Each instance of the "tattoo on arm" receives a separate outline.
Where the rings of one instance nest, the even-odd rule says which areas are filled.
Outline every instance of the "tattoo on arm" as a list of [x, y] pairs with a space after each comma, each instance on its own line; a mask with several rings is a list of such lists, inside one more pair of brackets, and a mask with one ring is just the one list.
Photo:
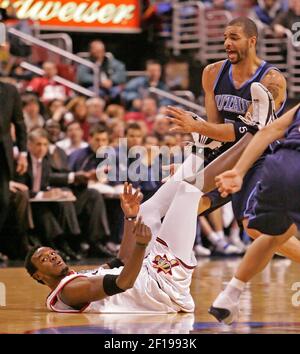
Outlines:
[[280, 97], [280, 93], [283, 89], [283, 86], [281, 84], [275, 83], [270, 83], [266, 86], [267, 88], [271, 93], [275, 101]]

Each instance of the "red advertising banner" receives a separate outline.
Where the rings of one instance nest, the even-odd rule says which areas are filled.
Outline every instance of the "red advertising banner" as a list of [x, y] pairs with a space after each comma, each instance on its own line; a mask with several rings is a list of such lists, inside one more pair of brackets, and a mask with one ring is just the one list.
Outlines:
[[140, 7], [139, 0], [103, 0], [99, 1], [91, 0], [60, 0], [54, 1], [46, 0], [42, 1], [38, 0], [0, 0], [0, 7], [6, 8], [11, 4], [15, 7], [16, 14], [19, 19], [29, 19], [39, 22], [42, 29], [52, 30], [81, 31], [104, 32], [125, 32], [129, 33], [140, 32]]

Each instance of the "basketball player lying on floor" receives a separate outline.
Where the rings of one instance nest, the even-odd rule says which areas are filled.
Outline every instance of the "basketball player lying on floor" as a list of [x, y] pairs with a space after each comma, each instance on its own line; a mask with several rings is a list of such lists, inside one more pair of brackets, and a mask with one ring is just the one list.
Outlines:
[[47, 298], [47, 308], [52, 311], [59, 312], [133, 313], [145, 313], [194, 312], [194, 302], [190, 293], [190, 287], [193, 270], [197, 263], [193, 252], [196, 230], [197, 208], [202, 193], [199, 189], [185, 182], [181, 182], [174, 199], [167, 212], [156, 239], [152, 235], [150, 228], [145, 225], [140, 218], [136, 219], [140, 208], [141, 196], [138, 189], [133, 195], [131, 185], [125, 184], [124, 192], [121, 196], [121, 204], [125, 217], [124, 233], [120, 250], [118, 257], [94, 270], [89, 271], [75, 272], [66, 265], [61, 257], [53, 249], [46, 247], [35, 248], [28, 253], [25, 262], [25, 266], [28, 272], [34, 279], [50, 288], [51, 292]]

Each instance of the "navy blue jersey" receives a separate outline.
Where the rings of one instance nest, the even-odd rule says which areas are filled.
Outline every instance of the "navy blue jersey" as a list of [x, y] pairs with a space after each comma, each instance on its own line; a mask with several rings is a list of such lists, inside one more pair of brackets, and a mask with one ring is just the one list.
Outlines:
[[291, 148], [292, 149], [300, 150], [300, 108], [296, 111], [293, 122], [287, 130], [285, 134], [285, 138], [281, 143], [280, 141], [279, 147]]
[[[232, 75], [232, 65], [229, 60], [225, 60], [216, 80], [214, 87], [214, 91], [217, 108], [225, 122], [236, 121], [241, 121], [238, 117], [240, 115], [244, 116], [252, 102], [250, 89], [253, 82], [260, 82], [267, 73], [271, 70], [279, 70], [271, 64], [263, 61], [251, 79], [246, 82], [238, 89], [234, 86]], [[284, 106], [284, 102], [276, 114], [281, 115]]]

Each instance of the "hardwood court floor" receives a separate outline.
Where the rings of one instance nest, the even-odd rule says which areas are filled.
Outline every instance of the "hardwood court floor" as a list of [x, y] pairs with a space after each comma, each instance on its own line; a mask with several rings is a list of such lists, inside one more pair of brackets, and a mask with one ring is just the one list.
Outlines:
[[[231, 277], [241, 259], [216, 260], [200, 260], [194, 274], [192, 285], [192, 293], [196, 303], [196, 310], [194, 314], [149, 315], [111, 314], [65, 314], [49, 313], [44, 305], [48, 290], [45, 286], [40, 285], [30, 279], [23, 268], [0, 268], [0, 281], [6, 285], [7, 301], [5, 307], [0, 307], [0, 333], [300, 333], [300, 279], [299, 266], [285, 259], [275, 259], [262, 274], [258, 275], [247, 288], [242, 296], [240, 322], [233, 326], [226, 326], [218, 323], [206, 312], [212, 301], [225, 284]], [[299, 296], [295, 295], [297, 289], [292, 290], [292, 285], [299, 281]], [[292, 301], [293, 294], [296, 306], [298, 299], [299, 307], [293, 306]]]

